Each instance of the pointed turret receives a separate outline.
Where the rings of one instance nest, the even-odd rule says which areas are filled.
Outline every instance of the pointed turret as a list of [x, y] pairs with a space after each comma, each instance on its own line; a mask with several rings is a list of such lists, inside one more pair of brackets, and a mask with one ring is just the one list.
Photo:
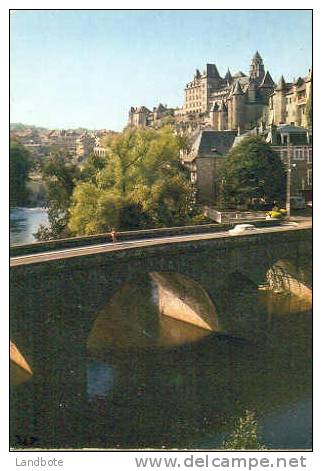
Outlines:
[[221, 78], [217, 68], [215, 64], [206, 64], [207, 72], [208, 77], [215, 78]]
[[276, 88], [277, 91], [280, 91], [285, 89], [286, 85], [285, 78], [284, 80], [283, 74], [280, 79]]
[[265, 75], [259, 87], [262, 88], [272, 88], [276, 85], [275, 84], [269, 72], [267, 70], [265, 74]]
[[296, 81], [296, 86], [301, 86], [304, 82], [303, 78], [302, 77], [298, 77], [298, 79]]
[[257, 50], [252, 60], [249, 73], [250, 77], [258, 81], [262, 81], [264, 76], [265, 72], [263, 61]]
[[236, 81], [232, 95], [234, 96], [237, 95], [243, 95], [243, 91], [242, 89], [239, 81]]
[[308, 74], [306, 78], [306, 80], [307, 82], [312, 80], [312, 69], [309, 69]]
[[226, 80], [227, 84], [230, 84], [232, 81], [232, 76], [230, 72], [229, 67], [227, 71], [227, 72], [224, 78]]
[[257, 50], [253, 58], [253, 61], [262, 61], [262, 57], [260, 55], [258, 51]]

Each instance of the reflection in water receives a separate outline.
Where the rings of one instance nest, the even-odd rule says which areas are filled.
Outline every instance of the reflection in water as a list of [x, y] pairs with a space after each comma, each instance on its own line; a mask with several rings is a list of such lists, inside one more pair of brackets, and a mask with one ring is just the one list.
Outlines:
[[47, 211], [43, 208], [21, 208], [18, 207], [10, 209], [10, 244], [13, 245], [24, 244], [36, 242], [36, 240], [33, 235], [38, 229], [41, 224], [48, 225], [48, 220]]
[[15, 344], [10, 340], [10, 383], [15, 386], [29, 380], [33, 374], [31, 369], [28, 363]]
[[96, 319], [88, 340], [88, 348], [91, 354], [100, 358], [105, 351], [112, 348], [127, 349], [138, 347], [161, 346], [165, 347], [177, 345], [199, 340], [214, 331], [219, 331], [219, 326], [214, 305], [205, 291], [194, 281], [182, 275], [175, 273], [164, 272], [162, 273], [153, 273], [142, 277], [134, 283], [125, 283], [112, 297]]
[[[117, 293], [89, 339], [88, 382], [88, 446], [129, 448], [160, 447], [173, 448], [217, 448], [231, 431], [237, 418], [247, 410], [254, 410], [259, 421], [265, 446], [273, 448], [311, 448], [311, 310], [310, 302], [292, 295], [286, 296], [258, 290], [247, 281], [232, 277], [229, 285], [222, 295], [226, 329], [231, 335], [226, 335], [218, 330], [210, 331], [160, 314], [152, 301], [148, 282], [129, 287]], [[133, 327], [128, 319], [133, 316], [140, 328]], [[132, 343], [128, 340], [133, 334], [136, 340]]]

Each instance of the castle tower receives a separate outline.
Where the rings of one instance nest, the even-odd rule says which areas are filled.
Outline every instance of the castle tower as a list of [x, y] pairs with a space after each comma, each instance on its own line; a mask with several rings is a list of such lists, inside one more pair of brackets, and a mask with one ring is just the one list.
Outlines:
[[244, 126], [245, 108], [245, 95], [242, 89], [239, 81], [237, 81], [233, 90], [231, 99], [232, 103], [232, 112], [231, 129], [238, 129], [243, 130]]
[[217, 103], [214, 103], [211, 108], [209, 114], [210, 118], [210, 122], [211, 126], [212, 127], [216, 130], [220, 129], [218, 128], [219, 112], [219, 107]]
[[269, 72], [267, 71], [260, 85], [259, 84], [259, 89], [264, 103], [268, 105], [269, 97], [272, 93], [274, 90], [275, 84]]
[[276, 124], [285, 123], [286, 121], [286, 99], [285, 95], [286, 89], [286, 84], [283, 76], [282, 75], [275, 90], [275, 92], [272, 98], [273, 99], [274, 107], [273, 106], [274, 110], [273, 122]]
[[221, 101], [218, 112], [218, 130], [220, 131], [227, 130], [228, 126], [228, 112], [226, 104], [225, 105], [224, 101]]
[[253, 79], [258, 82], [262, 82], [263, 78], [264, 78], [265, 72], [263, 61], [257, 50], [251, 62], [251, 63], [249, 75], [251, 79]]
[[256, 94], [257, 86], [255, 80], [251, 78], [249, 82], [248, 91], [248, 99], [249, 103], [255, 103], [256, 101]]

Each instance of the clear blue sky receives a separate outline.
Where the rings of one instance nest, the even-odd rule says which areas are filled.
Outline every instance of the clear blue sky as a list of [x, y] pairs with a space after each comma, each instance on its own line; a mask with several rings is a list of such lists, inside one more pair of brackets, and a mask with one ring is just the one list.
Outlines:
[[143, 104], [151, 108], [161, 102], [173, 106], [181, 106], [183, 102], [183, 89], [197, 68], [203, 69], [206, 62], [215, 62], [222, 76], [229, 66], [232, 73], [241, 70], [248, 74], [250, 61], [257, 48], [275, 82], [283, 73], [287, 81], [306, 73], [311, 66], [311, 12], [290, 10], [210, 11], [121, 11], [33, 10], [14, 12], [11, 16], [11, 122], [20, 122], [53, 128], [58, 127], [62, 128], [84, 126], [92, 129], [103, 128], [121, 130], [126, 123], [129, 106]]

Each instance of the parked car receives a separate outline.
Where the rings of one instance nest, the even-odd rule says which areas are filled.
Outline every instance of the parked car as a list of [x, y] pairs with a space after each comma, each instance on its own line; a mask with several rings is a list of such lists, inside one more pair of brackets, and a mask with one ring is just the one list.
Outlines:
[[252, 224], [238, 224], [232, 229], [227, 232], [232, 235], [236, 235], [248, 232], [254, 231], [257, 228]]
[[312, 209], [313, 207], [313, 202], [312, 201], [308, 201], [307, 204], [308, 207]]
[[305, 199], [303, 197], [299, 196], [292, 196], [290, 199], [291, 208], [294, 209], [305, 209], [306, 207]]

